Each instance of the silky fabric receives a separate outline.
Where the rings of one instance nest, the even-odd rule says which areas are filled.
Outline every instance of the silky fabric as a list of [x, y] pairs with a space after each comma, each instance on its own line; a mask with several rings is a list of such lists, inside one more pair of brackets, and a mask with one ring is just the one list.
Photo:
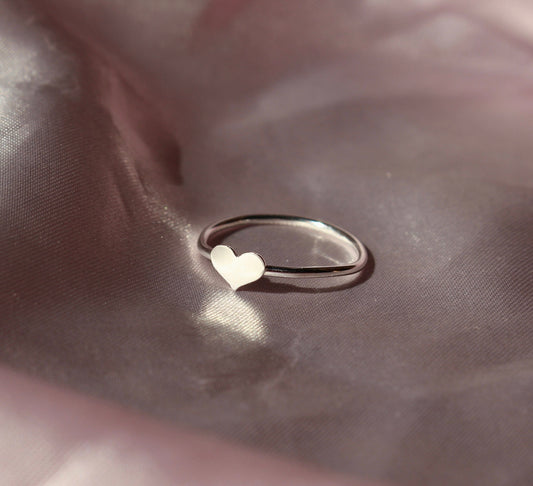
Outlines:
[[[226, 442], [359, 481], [422, 485], [527, 485], [533, 476], [533, 95], [533, 7], [528, 1], [442, 1], [268, 0], [123, 1], [117, 0], [0, 0], [0, 361], [4, 366], [93, 400], [111, 402], [173, 427], [218, 437], [209, 450], [214, 457]], [[234, 293], [195, 248], [198, 234], [205, 225], [227, 217], [252, 213], [292, 214], [327, 220], [352, 232], [366, 244], [372, 259], [358, 280], [261, 280]], [[310, 264], [328, 259], [327, 242], [313, 241], [313, 234], [264, 229], [234, 235], [237, 252], [258, 251], [269, 264]], [[197, 475], [166, 470], [180, 484], [207, 484], [199, 461]], [[25, 484], [8, 458], [6, 441], [0, 449], [13, 484]], [[243, 465], [243, 475], [222, 484], [252, 484]], [[80, 402], [66, 400], [56, 412], [71, 408], [74, 418]], [[34, 397], [29, 386], [15, 395], [22, 402]], [[268, 474], [268, 460], [256, 474]], [[4, 411], [8, 423], [18, 416]], [[36, 406], [24, 418], [40, 414]], [[283, 484], [274, 475], [267, 484]], [[112, 454], [113, 442], [101, 454]]]

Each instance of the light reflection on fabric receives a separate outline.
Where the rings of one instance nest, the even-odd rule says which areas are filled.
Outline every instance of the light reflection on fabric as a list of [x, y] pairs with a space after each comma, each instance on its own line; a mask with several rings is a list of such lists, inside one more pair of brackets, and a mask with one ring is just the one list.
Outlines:
[[264, 319], [263, 315], [259, 310], [255, 308], [251, 302], [247, 301], [231, 290], [222, 290], [209, 295], [200, 314], [200, 319], [205, 325], [223, 329], [226, 332], [236, 333], [252, 342], [260, 342], [264, 340], [266, 336], [266, 331], [263, 323]]

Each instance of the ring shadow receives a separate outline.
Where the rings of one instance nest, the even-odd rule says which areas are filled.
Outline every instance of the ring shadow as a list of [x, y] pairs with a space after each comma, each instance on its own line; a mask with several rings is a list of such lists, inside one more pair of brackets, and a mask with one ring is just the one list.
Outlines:
[[[370, 278], [374, 272], [375, 266], [375, 260], [371, 251], [367, 247], [368, 260], [363, 270], [355, 274], [348, 280], [339, 285], [333, 285], [325, 287], [306, 287], [298, 285], [275, 282], [268, 278], [262, 278], [243, 287], [239, 292], [252, 292], [275, 293], [322, 293], [339, 291], [354, 287], [362, 284]], [[331, 277], [335, 279], [340, 278], [344, 279], [347, 277]], [[321, 281], [326, 278], [320, 278]]]

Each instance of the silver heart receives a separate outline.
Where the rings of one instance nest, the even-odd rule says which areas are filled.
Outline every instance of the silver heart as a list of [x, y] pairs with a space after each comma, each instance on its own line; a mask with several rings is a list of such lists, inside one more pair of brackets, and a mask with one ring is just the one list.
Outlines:
[[229, 284], [234, 291], [242, 286], [255, 281], [262, 277], [265, 271], [265, 263], [261, 256], [251, 252], [245, 253], [237, 257], [233, 249], [224, 245], [218, 245], [213, 248], [210, 255], [212, 264], [215, 269]]

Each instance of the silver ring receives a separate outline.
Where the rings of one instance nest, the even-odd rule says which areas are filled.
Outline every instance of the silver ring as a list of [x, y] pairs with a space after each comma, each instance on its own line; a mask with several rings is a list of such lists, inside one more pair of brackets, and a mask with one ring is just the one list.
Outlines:
[[[334, 225], [318, 220], [296, 216], [284, 215], [248, 215], [227, 219], [210, 225], [203, 229], [198, 238], [198, 248], [201, 254], [210, 260], [217, 271], [229, 284], [235, 290], [264, 276], [294, 278], [310, 278], [340, 276], [353, 274], [362, 271], [368, 260], [368, 255], [365, 246], [352, 234]], [[231, 247], [224, 245], [213, 246], [213, 241], [223, 233], [231, 233], [254, 225], [281, 225], [302, 227], [327, 234], [347, 244], [355, 253], [353, 260], [345, 264], [321, 266], [290, 267], [267, 265], [259, 254], [250, 252], [237, 256]]]

